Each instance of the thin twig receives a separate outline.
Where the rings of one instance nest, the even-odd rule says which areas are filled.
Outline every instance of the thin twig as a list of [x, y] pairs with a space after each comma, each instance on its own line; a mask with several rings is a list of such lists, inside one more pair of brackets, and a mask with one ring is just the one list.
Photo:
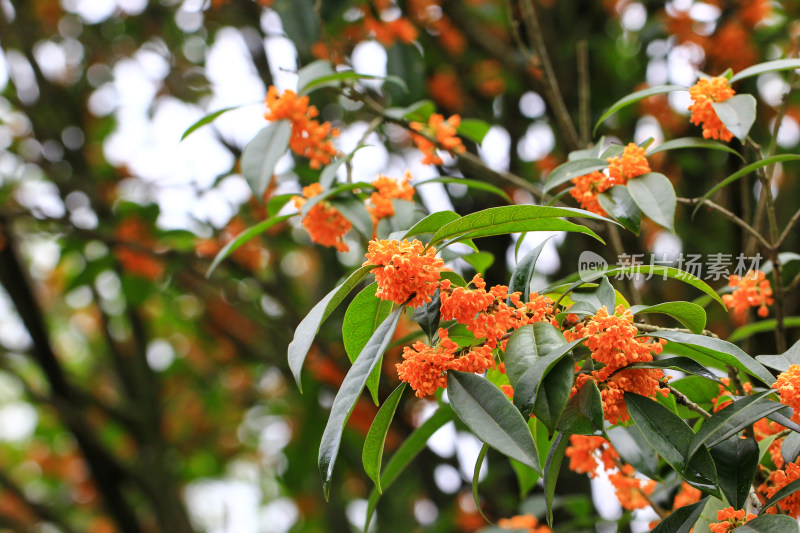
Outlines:
[[793, 228], [800, 220], [800, 210], [798, 210], [793, 216], [788, 223], [783, 232], [778, 239], [774, 244], [774, 248], [780, 248], [783, 244], [787, 238]]
[[659, 383], [662, 387], [668, 388], [675, 398], [676, 402], [686, 407], [690, 410], [697, 413], [704, 418], [707, 419], [711, 418], [711, 414], [697, 404], [692, 401], [685, 395], [664, 380], [660, 380]]
[[716, 203], [708, 199], [696, 198], [686, 198], [678, 197], [677, 202], [689, 205], [695, 205], [699, 204], [704, 205], [722, 214], [723, 216], [749, 233], [767, 250], [771, 250], [773, 246], [758, 231], [745, 221], [732, 212]]
[[[668, 328], [651, 325], [649, 324], [635, 323], [635, 325], [639, 331], [652, 333], [664, 331], [673, 332], [689, 333], [693, 334], [694, 332], [688, 329], [680, 328]], [[703, 330], [701, 334], [707, 336], [715, 338], [719, 338], [718, 335], [711, 331], [707, 330]]]
[[576, 49], [578, 73], [579, 111], [579, 119], [580, 139], [583, 147], [589, 146], [591, 138], [591, 107], [590, 92], [591, 86], [589, 72], [589, 54], [588, 43], [586, 39], [578, 41]]

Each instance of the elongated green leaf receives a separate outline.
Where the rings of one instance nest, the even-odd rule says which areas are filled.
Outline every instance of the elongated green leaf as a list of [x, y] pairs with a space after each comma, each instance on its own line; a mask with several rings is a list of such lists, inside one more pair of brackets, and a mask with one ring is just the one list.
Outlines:
[[586, 159], [571, 160], [560, 165], [551, 171], [548, 175], [547, 180], [543, 189], [543, 193], [545, 194], [562, 184], [568, 182], [573, 179], [595, 171], [599, 171], [608, 167], [608, 161], [601, 159], [592, 158]]
[[[402, 472], [425, 447], [429, 438], [440, 428], [454, 419], [454, 411], [447, 405], [441, 407], [419, 427], [411, 433], [387, 462], [381, 474], [381, 486], [383, 490], [388, 489]], [[367, 531], [381, 494], [375, 488], [370, 492], [364, 530]]]
[[553, 525], [553, 500], [557, 479], [567, 446], [569, 445], [569, 433], [559, 433], [552, 445], [548, 454], [545, 464], [543, 479], [545, 489], [545, 493], [547, 514], [547, 523], [552, 529]]
[[289, 366], [300, 390], [302, 391], [300, 376], [303, 364], [309, 349], [321, 325], [343, 300], [370, 272], [373, 267], [368, 265], [360, 268], [351, 274], [343, 283], [332, 290], [320, 301], [312, 309], [296, 328], [293, 339], [288, 347], [288, 358]]
[[743, 509], [750, 490], [758, 464], [759, 454], [759, 447], [754, 439], [742, 439], [735, 436], [723, 441], [709, 450], [716, 465], [719, 485], [727, 499], [735, 509]]
[[366, 384], [368, 378], [379, 361], [390, 341], [403, 310], [401, 305], [389, 315], [374, 333], [357, 358], [345, 377], [331, 407], [331, 412], [323, 434], [320, 446], [318, 462], [323, 481], [323, 490], [327, 501], [329, 493], [331, 479], [339, 448], [344, 427], [358, 399]]
[[628, 365], [619, 370], [638, 368], [644, 368], [665, 369], [669, 368], [681, 371], [685, 373], [696, 375], [710, 380], [715, 382], [719, 382], [718, 378], [710, 371], [692, 359], [687, 357], [673, 357], [669, 358], [661, 359], [649, 362], [635, 363]]
[[741, 141], [744, 142], [756, 118], [756, 100], [752, 95], [746, 94], [738, 94], [722, 102], [713, 102], [712, 106], [718, 117], [729, 131], [737, 138]]
[[734, 344], [716, 338], [705, 336], [673, 331], [660, 331], [652, 333], [648, 332], [648, 336], [660, 338], [690, 346], [704, 354], [725, 364], [729, 364], [761, 380], [767, 385], [771, 385], [775, 380], [771, 373], [761, 364]]
[[479, 119], [462, 119], [461, 123], [457, 130], [458, 134], [479, 144], [482, 144], [484, 138], [491, 128], [491, 124]]
[[[763, 159], [747, 165], [738, 171], [727, 177], [718, 183], [702, 196], [701, 200], [708, 199], [719, 190], [753, 171], [763, 167], [783, 162], [800, 160], [800, 155], [788, 154], [782, 154]], [[692, 218], [702, 206], [703, 202], [699, 201], [692, 214]]]
[[686, 87], [674, 85], [661, 85], [647, 88], [630, 94], [622, 98], [613, 104], [603, 113], [594, 126], [593, 133], [595, 133], [601, 124], [609, 117], [621, 109], [637, 102], [645, 98], [656, 95], [677, 91], [687, 91]]
[[199, 128], [210, 123], [223, 114], [241, 107], [245, 104], [223, 108], [206, 115], [194, 123], [188, 128], [185, 130], [180, 139], [182, 141]]
[[484, 444], [481, 449], [477, 458], [473, 473], [472, 486], [472, 493], [474, 502], [480, 514], [486, 522], [490, 524], [492, 523], [486, 516], [483, 511], [480, 503], [479, 490], [479, 476], [482, 465], [489, 448], [489, 444]]
[[362, 463], [366, 473], [373, 481], [377, 490], [381, 493], [380, 472], [385, 442], [390, 425], [407, 384], [402, 382], [383, 403], [375, 417], [366, 436], [362, 453]]
[[589, 212], [578, 209], [530, 205], [516, 205], [496, 207], [482, 210], [463, 217], [446, 224], [436, 231], [429, 244], [434, 245], [446, 239], [454, 237], [465, 238], [473, 238], [524, 231], [551, 230], [577, 231], [589, 234], [599, 239], [592, 231], [587, 228], [564, 221], [559, 217], [571, 217], [590, 218], [600, 220], [609, 220]]
[[800, 68], [800, 59], [792, 58], [794, 59], [781, 59], [760, 63], [744, 69], [731, 77], [730, 82], [731, 83], [754, 76], [769, 72], [797, 69]]
[[525, 421], [520, 413], [508, 400], [503, 392], [487, 380], [475, 374], [453, 371], [448, 373], [448, 395], [455, 412], [477, 437], [502, 453], [519, 461], [535, 469], [538, 473], [542, 471], [535, 442]]
[[703, 332], [706, 322], [706, 313], [702, 306], [689, 302], [677, 301], [679, 302], [667, 302], [651, 306], [635, 305], [630, 308], [632, 315], [641, 314], [656, 313], [665, 314], [674, 318], [694, 333], [699, 334]]
[[305, 89], [316, 80], [335, 74], [335, 71], [331, 62], [327, 60], [318, 60], [309, 64], [298, 70], [297, 93], [302, 95], [306, 93]]
[[757, 420], [783, 407], [779, 402], [772, 401], [767, 397], [773, 392], [767, 392], [751, 395], [735, 401], [721, 410], [713, 414], [711, 418], [707, 419], [693, 438], [688, 449], [687, 457], [691, 457], [702, 445], [713, 447]]
[[[766, 319], [744, 325], [738, 328], [732, 332], [729, 338], [729, 342], [738, 342], [759, 333], [775, 330], [777, 323], [776, 319]], [[784, 327], [800, 327], [800, 316], [783, 317], [783, 323]]]
[[653, 529], [651, 533], [689, 533], [696, 522], [702, 513], [709, 498], [708, 496], [696, 503], [684, 506], [674, 510]]
[[461, 258], [476, 270], [477, 273], [484, 274], [489, 267], [493, 264], [495, 259], [494, 255], [489, 252], [478, 252], [462, 256]]
[[274, 196], [269, 199], [266, 206], [268, 215], [270, 217], [274, 217], [296, 194], [288, 193], [290, 194], [286, 194]]
[[666, 141], [656, 146], [648, 151], [647, 155], [650, 156], [660, 152], [680, 149], [697, 148], [708, 149], [728, 152], [735, 155], [744, 161], [744, 157], [738, 152], [726, 144], [708, 139], [689, 137], [684, 137]]
[[793, 432], [786, 436], [781, 444], [781, 453], [786, 463], [793, 463], [800, 455], [800, 433]]
[[399, 119], [406, 119], [413, 121], [426, 122], [429, 118], [436, 110], [436, 106], [431, 100], [422, 100], [413, 104], [406, 108], [391, 108], [386, 110], [386, 115], [392, 118]]
[[[528, 425], [536, 443], [539, 454], [540, 464], [545, 465], [547, 457], [553, 443], [554, 437], [550, 439], [548, 430], [545, 425], [533, 417], [528, 419]], [[525, 498], [541, 477], [535, 470], [513, 459], [509, 458], [510, 463], [515, 472], [518, 481], [520, 492], [520, 500]]]
[[652, 453], [652, 449], [640, 431], [634, 424], [628, 427], [616, 426], [607, 430], [607, 435], [613, 447], [620, 455], [624, 462], [632, 465], [636, 470], [650, 477], [657, 477], [658, 473], [658, 456]]
[[674, 232], [674, 218], [677, 201], [673, 186], [669, 179], [661, 173], [650, 172], [630, 180], [627, 184], [629, 194], [640, 210], [652, 220], [667, 229]]
[[458, 214], [452, 211], [441, 211], [430, 214], [412, 226], [401, 238], [406, 239], [415, 236], [428, 233], [435, 233], [438, 229], [447, 224], [461, 218]]
[[269, 218], [249, 228], [238, 235], [224, 246], [217, 254], [213, 260], [206, 274], [206, 278], [209, 278], [222, 261], [236, 251], [237, 249], [250, 240], [266, 231], [270, 228], [294, 216], [293, 214], [277, 217]]
[[417, 307], [412, 314], [411, 319], [418, 324], [431, 340], [438, 329], [441, 313], [441, 303], [439, 289], [437, 289], [430, 302]]
[[617, 221], [624, 227], [635, 234], [639, 235], [641, 223], [641, 211], [634, 201], [626, 187], [618, 185], [612, 187], [605, 192], [598, 195], [598, 201], [603, 209], [609, 214], [609, 216]]
[[292, 126], [288, 120], [281, 120], [272, 123], [261, 130], [245, 147], [242, 153], [241, 160], [242, 174], [253, 191], [256, 198], [261, 199], [274, 172], [274, 168], [278, 161], [288, 149]]
[[391, 75], [384, 77], [361, 73], [350, 70], [348, 71], [342, 71], [322, 76], [308, 82], [304, 87], [301, 94], [308, 94], [318, 89], [326, 87], [335, 87], [344, 82], [351, 82], [361, 80], [383, 80], [387, 82], [395, 84], [408, 93], [408, 86], [400, 77]]
[[462, 178], [445, 176], [425, 180], [414, 184], [415, 188], [432, 183], [438, 183], [462, 185], [472, 189], [491, 193], [496, 195], [511, 203], [512, 201], [506, 192], [496, 186], [477, 180]]
[[800, 526], [795, 518], [785, 515], [762, 515], [754, 519], [735, 529], [736, 533], [796, 533], [800, 531]]
[[521, 300], [528, 303], [530, 295], [530, 285], [535, 269], [536, 262], [541, 252], [551, 237], [548, 238], [531, 250], [518, 262], [509, 282], [509, 293], [522, 292]]
[[586, 382], [576, 394], [569, 399], [557, 424], [557, 431], [574, 434], [593, 435], [603, 431], [603, 419], [604, 415], [601, 395], [595, 381], [591, 380]]
[[352, 223], [353, 227], [367, 239], [371, 239], [372, 235], [373, 227], [371, 216], [366, 209], [364, 202], [353, 196], [341, 196], [337, 197], [333, 197], [329, 199], [330, 204], [338, 210], [346, 219]]

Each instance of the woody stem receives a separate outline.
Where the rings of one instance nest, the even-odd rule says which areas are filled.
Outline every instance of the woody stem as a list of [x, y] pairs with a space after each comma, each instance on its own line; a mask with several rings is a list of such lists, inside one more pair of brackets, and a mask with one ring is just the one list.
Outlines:
[[693, 402], [684, 394], [663, 380], [659, 380], [659, 385], [668, 388], [675, 398], [677, 403], [685, 406], [690, 410], [699, 414], [704, 418], [707, 419], [711, 418], [711, 414], [697, 404]]

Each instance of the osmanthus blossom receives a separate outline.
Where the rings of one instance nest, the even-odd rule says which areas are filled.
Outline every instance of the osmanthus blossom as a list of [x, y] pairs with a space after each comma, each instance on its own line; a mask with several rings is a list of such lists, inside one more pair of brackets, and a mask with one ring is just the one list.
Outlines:
[[768, 307], [774, 303], [772, 288], [763, 271], [757, 270], [749, 270], [744, 276], [730, 275], [728, 285], [734, 288], [731, 294], [727, 294], [722, 296], [724, 302], [739, 322], [744, 322], [748, 310], [753, 307], [758, 307], [757, 315], [763, 318], [769, 315]]
[[[800, 478], [800, 465], [797, 461], [786, 464], [785, 468], [772, 471], [766, 481], [759, 486], [758, 491], [760, 493], [768, 499], [773, 497], [776, 493], [787, 485]], [[776, 505], [783, 512], [794, 518], [800, 517], [800, 492], [795, 492], [790, 495], [780, 500]], [[767, 510], [767, 513], [776, 513], [774, 506]]]
[[[425, 154], [422, 163], [426, 165], [440, 165], [444, 162], [437, 153], [437, 146], [451, 153], [463, 153], [466, 149], [461, 140], [457, 135], [457, 129], [460, 125], [461, 119], [459, 115], [453, 115], [446, 120], [439, 114], [432, 114], [426, 124], [415, 121], [410, 123], [410, 128], [424, 135], [411, 134], [418, 149]], [[432, 142], [429, 138], [435, 139], [436, 143]]]
[[371, 195], [367, 202], [367, 210], [370, 214], [375, 225], [380, 219], [394, 216], [395, 212], [394, 206], [392, 202], [393, 199], [400, 199], [408, 201], [412, 201], [415, 193], [414, 187], [410, 185], [411, 176], [407, 170], [401, 183], [390, 177], [380, 175], [370, 183], [376, 189]]
[[508, 518], [499, 519], [497, 524], [499, 528], [510, 530], [523, 531], [526, 533], [551, 533], [552, 531], [548, 526], [539, 523], [538, 519], [532, 515], [529, 514], [525, 515], [519, 515]]
[[405, 239], [401, 241], [393, 240], [373, 240], [369, 243], [364, 266], [371, 265], [378, 267], [373, 270], [378, 288], [375, 295], [381, 299], [391, 301], [399, 305], [406, 305], [414, 307], [430, 302], [439, 284], [444, 263], [442, 259], [436, 257], [436, 251], [433, 247], [425, 248], [420, 240], [409, 241]]
[[709, 524], [709, 528], [712, 533], [726, 533], [733, 530], [751, 520], [755, 519], [757, 515], [750, 513], [746, 514], [744, 510], [736, 510], [732, 507], [731, 507], [717, 511], [717, 523]]
[[630, 464], [626, 464], [615, 472], [609, 475], [609, 479], [616, 490], [615, 493], [621, 506], [627, 510], [632, 510], [644, 508], [650, 505], [647, 498], [654, 490], [657, 482], [653, 480], [643, 480], [635, 476], [634, 468]]
[[[333, 247], [343, 253], [350, 249], [343, 240], [344, 235], [351, 229], [352, 223], [327, 201], [319, 201], [310, 209], [302, 221], [302, 225], [308, 232], [313, 242], [324, 246]], [[303, 188], [303, 196], [293, 196], [292, 200], [296, 209], [301, 209], [307, 200], [316, 196], [323, 192], [322, 186], [317, 182]]]
[[791, 418], [795, 422], [800, 423], [800, 365], [790, 365], [788, 369], [780, 374], [771, 388], [778, 390], [780, 402], [792, 408], [795, 411]]
[[688, 90], [693, 103], [688, 108], [691, 112], [691, 122], [696, 125], [702, 125], [702, 133], [704, 138], [718, 139], [729, 141], [733, 138], [733, 134], [724, 125], [716, 113], [712, 104], [726, 101], [734, 96], [736, 92], [729, 86], [727, 77], [720, 76], [711, 78], [702, 78]]

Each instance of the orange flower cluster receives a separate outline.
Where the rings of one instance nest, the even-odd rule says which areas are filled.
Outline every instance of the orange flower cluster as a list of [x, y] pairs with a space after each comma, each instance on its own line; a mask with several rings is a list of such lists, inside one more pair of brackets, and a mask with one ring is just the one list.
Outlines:
[[319, 113], [316, 107], [309, 104], [308, 96], [299, 97], [294, 91], [288, 90], [280, 95], [276, 87], [270, 86], [265, 101], [268, 109], [264, 116], [268, 121], [288, 120], [292, 126], [292, 131], [290, 141], [290, 148], [297, 154], [309, 159], [311, 168], [318, 169], [330, 162], [331, 158], [339, 152], [332, 146], [331, 138], [339, 135], [339, 130], [332, 127], [328, 121], [321, 123], [314, 119]]
[[735, 91], [728, 86], [728, 78], [718, 77], [701, 79], [693, 86], [688, 91], [694, 103], [687, 108], [691, 111], [691, 122], [696, 125], [702, 125], [704, 138], [720, 139], [726, 141], [730, 141], [734, 135], [728, 130], [719, 118], [711, 105], [716, 102], [723, 102], [734, 96]]
[[464, 93], [461, 85], [461, 81], [452, 69], [436, 71], [428, 80], [427, 83], [428, 92], [436, 103], [452, 111], [460, 112], [464, 106]]
[[405, 347], [403, 351], [403, 362], [396, 365], [399, 377], [402, 381], [407, 382], [420, 398], [434, 393], [440, 388], [446, 388], [447, 384], [446, 371], [451, 370], [470, 372], [482, 372], [495, 366], [492, 349], [484, 345], [462, 353], [457, 353], [458, 344], [449, 339], [447, 329], [438, 329], [439, 343], [434, 347], [429, 346], [418, 340], [412, 347]]
[[622, 155], [606, 159], [609, 164], [609, 178], [612, 185], [624, 185], [631, 179], [647, 173], [651, 171], [646, 155], [645, 149], [639, 146], [635, 143], [629, 143], [624, 149]]
[[398, 183], [398, 181], [386, 176], [380, 175], [370, 183], [376, 190], [371, 194], [367, 208], [376, 225], [379, 219], [393, 216], [395, 212], [391, 199], [399, 199], [412, 201], [415, 190], [410, 184], [411, 176], [410, 172], [406, 171], [402, 182]]
[[364, 7], [365, 14], [363, 22], [365, 29], [379, 42], [386, 47], [391, 47], [397, 40], [407, 45], [412, 43], [418, 38], [418, 31], [411, 21], [403, 17], [399, 17], [387, 22], [388, 21], [379, 20], [370, 15]]
[[[308, 232], [313, 242], [329, 247], [333, 247], [342, 252], [350, 250], [343, 240], [343, 236], [351, 229], [352, 225], [336, 208], [326, 201], [321, 201], [314, 204], [303, 219], [302, 224]], [[303, 188], [303, 197], [295, 196], [292, 199], [296, 208], [301, 210], [306, 200], [322, 193], [322, 187], [318, 182]]]
[[528, 533], [550, 533], [553, 531], [547, 526], [539, 523], [537, 518], [532, 515], [518, 515], [508, 519], [504, 518], [499, 520], [497, 524], [501, 529], [522, 530]]
[[735, 510], [731, 507], [717, 511], [717, 519], [719, 522], [713, 524], [709, 524], [709, 528], [712, 533], [726, 533], [734, 529], [755, 518], [757, 516], [751, 513], [746, 516], [745, 510]]
[[702, 492], [685, 482], [682, 482], [681, 486], [674, 499], [673, 510], [688, 505], [698, 502], [702, 496]]
[[742, 322], [746, 319], [747, 311], [752, 307], [758, 307], [758, 316], [765, 317], [769, 314], [768, 306], [774, 303], [772, 296], [773, 292], [764, 272], [749, 270], [744, 276], [730, 275], [728, 285], [736, 289], [730, 294], [723, 295], [723, 300], [733, 314], [737, 321]]
[[[721, 385], [719, 385], [719, 395], [715, 398], [712, 399], [713, 411], [714, 413], [726, 407], [732, 403], [730, 388], [730, 378], [724, 377], [720, 379]], [[742, 386], [745, 393], [750, 393], [752, 390], [752, 383], [746, 382], [742, 384]]]
[[570, 195], [577, 200], [582, 208], [589, 211], [603, 216], [607, 215], [606, 211], [600, 205], [598, 199], [598, 195], [606, 191], [613, 185], [605, 174], [599, 171], [593, 171], [591, 173], [576, 177], [571, 180], [574, 185], [570, 191]]
[[436, 152], [438, 146], [428, 138], [435, 138], [439, 147], [451, 153], [463, 153], [465, 148], [461, 140], [456, 134], [461, 120], [459, 115], [453, 115], [446, 120], [439, 114], [432, 114], [426, 125], [416, 121], [409, 123], [412, 129], [425, 135], [412, 134], [414, 141], [418, 148], [424, 155], [423, 164], [432, 165], [442, 165], [443, 161]]
[[436, 251], [432, 247], [425, 250], [423, 244], [415, 238], [412, 242], [392, 240], [372, 240], [369, 244], [364, 265], [372, 265], [380, 267], [373, 270], [378, 286], [376, 294], [379, 298], [392, 301], [397, 304], [405, 304], [414, 307], [431, 301], [432, 296], [439, 286], [440, 272], [444, 265], [443, 260], [436, 257]]
[[[768, 437], [779, 433], [785, 429], [784, 426], [765, 418], [757, 420], [753, 425], [754, 435], [757, 443]], [[784, 437], [774, 439], [768, 448], [768, 452], [772, 461], [776, 468], [782, 468], [785, 463], [781, 450]]]
[[[766, 498], [770, 498], [781, 489], [790, 483], [800, 478], [800, 465], [796, 462], [785, 464], [785, 469], [779, 469], [771, 472], [767, 481], [759, 486], [759, 492], [764, 493]], [[800, 492], [795, 492], [789, 496], [780, 500], [776, 505], [787, 514], [795, 518], [800, 517]]]
[[794, 421], [800, 423], [800, 365], [791, 365], [787, 371], [780, 374], [771, 388], [778, 390], [780, 398], [780, 402], [790, 407], [795, 411], [791, 418]]
[[634, 469], [631, 465], [627, 464], [618, 471], [609, 475], [609, 479], [616, 489], [616, 495], [622, 507], [628, 510], [633, 510], [647, 507], [649, 504], [645, 496], [651, 494], [655, 488], [656, 484], [655, 480], [648, 480], [643, 484], [642, 480], [634, 476]]
[[[120, 243], [115, 249], [114, 254], [124, 270], [149, 280], [154, 280], [161, 276], [165, 268], [163, 262], [147, 251], [153, 249], [156, 243], [149, 229], [142, 220], [137, 217], [128, 217], [121, 221], [114, 231], [114, 237]], [[124, 244], [129, 243], [133, 246], [128, 246]]]
[[609, 315], [605, 307], [601, 307], [593, 318], [586, 324], [579, 322], [573, 330], [567, 330], [563, 333], [568, 341], [587, 338], [582, 344], [588, 347], [592, 352], [592, 359], [606, 366], [589, 374], [578, 374], [572, 393], [577, 393], [587, 381], [592, 380], [596, 382], [600, 390], [603, 402], [605, 419], [614, 424], [628, 420], [629, 416], [624, 399], [624, 392], [632, 392], [645, 396], [652, 397], [659, 393], [666, 397], [669, 389], [660, 387], [658, 380], [664, 377], [663, 371], [655, 369], [624, 369], [628, 364], [652, 361], [652, 355], [660, 353], [665, 341], [652, 342], [646, 337], [636, 337], [638, 331], [633, 324], [633, 315], [620, 305], [617, 309], [618, 315]]
[[413, 20], [425, 28], [438, 37], [439, 42], [442, 46], [449, 54], [458, 56], [462, 54], [466, 47], [467, 43], [465, 36], [458, 28], [442, 11], [439, 0], [409, 0], [407, 3], [407, 10]]
[[476, 85], [477, 91], [482, 95], [488, 98], [493, 98], [505, 92], [507, 85], [502, 75], [503, 71], [501, 64], [496, 60], [484, 60], [475, 64], [472, 70], [472, 75]]
[[[486, 291], [486, 282], [477, 273], [471, 281], [475, 289], [460, 287], [453, 288], [449, 280], [443, 280], [440, 287], [441, 309], [442, 320], [454, 320], [466, 326], [468, 330], [474, 333], [476, 338], [486, 338], [486, 344], [493, 349], [500, 343], [500, 348], [505, 349], [506, 339], [502, 339], [509, 330], [514, 330], [524, 325], [551, 318], [553, 311], [551, 299], [534, 293], [530, 295], [529, 302], [523, 303], [519, 291], [508, 295], [508, 286], [497, 285]], [[506, 304], [506, 298], [510, 301], [511, 305]]]
[[619, 457], [618, 453], [604, 437], [596, 436], [570, 435], [570, 444], [565, 451], [565, 455], [570, 458], [569, 468], [578, 473], [587, 473], [591, 479], [597, 476], [596, 470], [598, 469], [597, 452], [599, 451], [599, 458], [606, 470], [612, 470], [616, 466], [615, 462]]

